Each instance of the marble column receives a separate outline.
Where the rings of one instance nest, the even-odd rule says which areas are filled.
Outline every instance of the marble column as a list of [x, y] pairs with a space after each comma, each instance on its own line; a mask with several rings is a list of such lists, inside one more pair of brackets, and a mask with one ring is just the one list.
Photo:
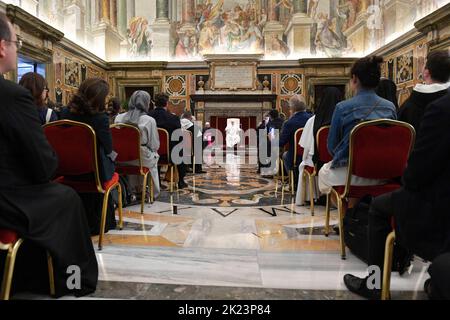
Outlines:
[[173, 38], [170, 36], [173, 32], [172, 25], [169, 18], [169, 0], [156, 0], [156, 17], [155, 21], [152, 26], [153, 33], [152, 34], [153, 46], [151, 54], [153, 59], [156, 59], [164, 61], [169, 59], [173, 52], [174, 42]]
[[307, 8], [308, 8], [307, 4], [307, 0], [293, 0], [293, 8], [294, 14], [307, 14]]
[[84, 43], [85, 35], [85, 9], [81, 1], [77, 0], [66, 5], [63, 11], [64, 13], [64, 30], [65, 34], [71, 38]]
[[288, 40], [288, 45], [294, 53], [311, 54], [311, 29], [314, 22], [307, 14], [307, 0], [294, 0], [293, 2], [294, 12], [288, 25], [286, 29], [285, 34]]
[[276, 0], [269, 0], [268, 3], [267, 13], [268, 17], [267, 16], [268, 21], [265, 26], [263, 32], [265, 40], [265, 51], [268, 56], [273, 52], [272, 44], [274, 43], [274, 38], [282, 39], [284, 30], [284, 26], [277, 20], [275, 5], [277, 4]]
[[110, 1], [108, 0], [102, 0], [101, 7], [101, 20], [105, 21], [106, 22], [110, 22]]
[[110, 0], [110, 17], [111, 25], [116, 28], [117, 28], [117, 0]]
[[126, 0], [127, 10], [127, 26], [131, 20], [136, 16], [135, 7], [135, 0]]
[[268, 20], [269, 22], [273, 22], [277, 21], [275, 5], [276, 5], [276, 1], [274, 0], [269, 0], [268, 3], [268, 11], [267, 9], [268, 16]]
[[167, 0], [156, 0], [156, 19], [157, 21], [161, 21], [168, 22], [169, 20], [169, 1]]
[[195, 32], [195, 0], [184, 0], [182, 3], [182, 25], [180, 31], [184, 33], [191, 31], [191, 32]]
[[125, 0], [118, 0], [118, 13], [117, 11], [118, 17], [118, 28], [119, 32], [122, 36], [126, 36], [127, 28], [127, 1]]

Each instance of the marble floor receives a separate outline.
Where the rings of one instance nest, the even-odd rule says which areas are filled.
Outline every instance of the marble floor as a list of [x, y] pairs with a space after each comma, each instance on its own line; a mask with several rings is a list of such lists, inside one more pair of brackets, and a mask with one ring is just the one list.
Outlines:
[[[334, 234], [327, 238], [323, 235], [325, 219], [325, 207], [316, 207], [315, 216], [311, 216], [309, 208], [295, 206], [292, 196], [269, 178], [261, 178], [256, 172], [256, 166], [234, 156], [221, 163], [210, 163], [205, 169], [208, 173], [186, 178], [189, 188], [170, 195], [166, 190], [154, 204], [146, 204], [144, 214], [139, 214], [140, 206], [128, 207], [124, 210], [124, 230], [116, 230], [106, 234], [103, 251], [97, 251], [100, 275], [99, 290], [87, 299], [325, 299], [360, 299], [345, 289], [342, 278], [347, 273], [365, 275], [367, 266], [349, 252], [347, 260], [340, 260], [339, 237]], [[423, 284], [428, 277], [426, 263], [416, 259], [409, 273], [401, 277], [393, 272], [392, 282], [393, 299], [424, 299]], [[332, 223], [337, 223], [336, 210], [332, 210]]]

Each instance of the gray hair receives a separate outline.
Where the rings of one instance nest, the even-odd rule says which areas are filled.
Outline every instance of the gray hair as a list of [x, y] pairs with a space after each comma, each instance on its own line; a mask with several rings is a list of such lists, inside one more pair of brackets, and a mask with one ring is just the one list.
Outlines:
[[149, 106], [151, 101], [151, 97], [149, 93], [145, 91], [135, 91], [129, 100], [128, 111], [124, 117], [123, 122], [126, 123], [133, 124], [137, 125], [141, 116], [147, 114], [149, 111]]
[[301, 95], [295, 94], [297, 95], [292, 96], [289, 101], [289, 107], [295, 112], [301, 112], [306, 110], [306, 103], [305, 98]]

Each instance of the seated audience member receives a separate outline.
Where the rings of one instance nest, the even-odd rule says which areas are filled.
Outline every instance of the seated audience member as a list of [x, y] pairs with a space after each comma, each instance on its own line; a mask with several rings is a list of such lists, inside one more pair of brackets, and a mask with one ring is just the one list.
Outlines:
[[[408, 251], [428, 261], [432, 261], [442, 254], [450, 252], [450, 220], [448, 212], [450, 205], [450, 158], [450, 93], [435, 101], [426, 108], [414, 148], [403, 176], [403, 187], [396, 191], [381, 196], [374, 199], [369, 210], [368, 239], [368, 266], [378, 266], [383, 273], [386, 236], [392, 231], [392, 216], [395, 220], [396, 242]], [[380, 290], [369, 290], [367, 284], [367, 278], [359, 278], [352, 275], [346, 275], [343, 280], [349, 290], [366, 298], [375, 299], [380, 299]], [[445, 275], [440, 274], [447, 283], [442, 283], [442, 289], [446, 285], [448, 291], [448, 268]], [[436, 267], [431, 269], [430, 272], [441, 270], [438, 263]], [[432, 289], [439, 290], [434, 278]]]
[[[322, 127], [330, 125], [331, 121], [336, 105], [343, 100], [341, 92], [335, 87], [326, 87], [323, 93], [323, 96], [314, 116], [310, 118], [306, 124], [299, 144], [304, 149], [303, 160], [299, 168], [299, 176], [302, 177], [302, 171], [305, 166], [316, 167], [318, 173], [324, 164], [325, 163], [320, 162], [317, 145], [317, 134]], [[302, 181], [299, 179], [297, 191], [296, 204], [299, 205], [303, 205], [302, 196]], [[309, 192], [306, 193], [308, 196]]]
[[[99, 150], [99, 168], [100, 178], [103, 183], [112, 179], [115, 170], [114, 161], [115, 159], [113, 150], [112, 137], [109, 126], [109, 118], [105, 111], [106, 98], [109, 92], [109, 86], [105, 80], [98, 78], [92, 78], [84, 81], [80, 86], [79, 90], [73, 97], [68, 107], [63, 110], [61, 116], [64, 119], [85, 123], [91, 126], [95, 130], [97, 141], [97, 146]], [[100, 229], [103, 195], [94, 193], [92, 194], [80, 194], [86, 210], [92, 235], [99, 234]], [[107, 220], [105, 232], [116, 228], [115, 212], [114, 208], [113, 197], [109, 197]], [[93, 179], [93, 174], [82, 177], [73, 177], [73, 179], [89, 180]]]
[[[120, 114], [116, 117], [115, 123], [126, 123], [138, 126], [141, 133], [141, 149], [142, 165], [150, 169], [151, 178], [153, 179], [154, 192], [155, 198], [158, 198], [161, 192], [159, 180], [158, 167], [158, 163], [159, 157], [158, 153], [159, 145], [159, 141], [158, 128], [154, 119], [147, 114], [150, 110], [151, 98], [149, 93], [144, 91], [136, 91], [132, 95], [128, 104], [128, 112]], [[130, 176], [129, 178], [131, 183], [138, 194], [141, 194], [142, 183], [140, 183], [137, 176]], [[135, 165], [139, 165], [139, 161], [132, 161], [134, 162], [124, 164]]]
[[[19, 250], [14, 271], [12, 294], [22, 291], [48, 295], [49, 291], [47, 263], [47, 252], [52, 256], [54, 269], [56, 297], [71, 294], [82, 296], [95, 292], [98, 279], [98, 267], [83, 206], [79, 197], [71, 188], [51, 182], [58, 166], [57, 156], [45, 137], [33, 98], [28, 90], [0, 76], [0, 147], [0, 229], [12, 230], [25, 240]], [[4, 14], [0, 12], [0, 73], [2, 74], [15, 70], [17, 61], [17, 38], [14, 28]], [[79, 289], [68, 289], [67, 283], [72, 275], [67, 273], [68, 266], [76, 265], [80, 267], [81, 280]], [[0, 258], [0, 273], [5, 263], [3, 254]]]
[[[269, 113], [269, 120], [266, 126], [267, 136], [268, 138], [266, 139], [267, 147], [267, 152], [266, 156], [270, 159], [272, 151], [272, 145], [271, 140], [272, 142], [276, 135], [276, 132], [278, 132], [278, 137], [280, 133], [283, 126], [284, 122], [280, 117], [279, 111], [275, 109], [272, 109]], [[267, 170], [266, 175], [271, 176], [273, 176], [274, 172], [275, 171], [268, 171]], [[271, 162], [269, 159], [268, 162], [262, 167], [271, 167]], [[263, 174], [264, 176], [264, 171]]]
[[298, 129], [304, 128], [306, 123], [312, 115], [306, 111], [306, 103], [304, 97], [300, 95], [295, 95], [289, 100], [289, 104], [291, 116], [289, 120], [284, 123], [281, 133], [280, 137], [279, 146], [281, 151], [289, 143], [289, 150], [283, 154], [283, 159], [286, 171], [294, 170], [295, 174], [295, 186], [298, 178], [298, 173], [296, 169], [301, 161], [301, 157], [297, 159], [297, 163], [295, 164], [295, 168], [293, 166], [295, 146], [295, 134]]
[[[182, 129], [190, 131], [192, 135], [191, 136], [192, 139], [191, 144], [194, 149], [195, 145], [195, 139], [201, 139], [202, 135], [201, 129], [195, 124], [195, 119], [190, 111], [185, 111], [181, 117], [180, 124], [181, 122]], [[197, 174], [206, 173], [202, 168], [202, 159], [194, 159], [196, 160], [195, 169], [195, 173]], [[192, 170], [193, 161], [193, 157], [191, 157], [191, 168]]]
[[[159, 158], [158, 151], [160, 144], [156, 121], [151, 117], [148, 114], [150, 108], [151, 98], [150, 94], [144, 91], [135, 91], [131, 97], [128, 106], [128, 112], [123, 114], [118, 115], [115, 119], [115, 123], [122, 123], [134, 125], [139, 127], [141, 134], [141, 154], [143, 166], [149, 168], [154, 184], [154, 194], [156, 199], [160, 194], [160, 186], [158, 170], [157, 166]], [[140, 194], [142, 186], [137, 176], [129, 176], [130, 183], [135, 189], [136, 193]], [[135, 165], [139, 165], [139, 161], [132, 161], [134, 162], [124, 164]]]
[[33, 98], [38, 111], [40, 120], [42, 125], [58, 120], [57, 114], [51, 109], [46, 105], [46, 101], [48, 92], [46, 80], [42, 76], [37, 73], [29, 72], [22, 76], [21, 81], [20, 79], [19, 84], [30, 91]]
[[121, 110], [120, 100], [118, 98], [114, 97], [110, 99], [108, 103], [107, 113], [110, 119], [110, 124], [115, 123], [115, 119], [120, 112]]
[[[380, 63], [383, 61], [381, 57], [372, 56], [358, 60], [353, 66], [351, 70], [351, 85], [352, 89], [357, 95], [353, 98], [339, 103], [336, 107], [332, 118], [328, 142], [328, 149], [333, 158], [333, 160], [323, 166], [319, 173], [319, 188], [322, 194], [329, 194], [333, 186], [338, 186], [345, 185], [347, 177], [349, 152], [349, 143], [350, 133], [356, 125], [363, 121], [387, 118], [388, 119], [396, 119], [396, 112], [394, 104], [376, 95], [375, 90], [379, 83], [381, 74], [380, 67]], [[353, 175], [351, 184], [363, 186], [382, 184], [382, 181], [371, 179], [365, 179]]]
[[424, 84], [417, 84], [413, 90], [412, 94], [405, 102], [401, 108], [398, 116], [399, 120], [409, 123], [415, 128], [416, 132], [419, 132], [420, 124], [427, 106], [432, 102], [447, 94], [447, 89], [450, 85], [449, 81], [450, 75], [450, 60], [449, 51], [433, 51], [428, 55], [425, 67], [423, 71]]
[[[171, 140], [172, 133], [176, 130], [181, 129], [181, 123], [179, 118], [175, 115], [169, 112], [167, 109], [169, 101], [169, 96], [164, 93], [160, 93], [155, 96], [155, 109], [149, 112], [149, 115], [154, 118], [159, 128], [167, 130], [169, 134], [170, 144], [170, 153], [172, 150], [179, 142], [175, 142]], [[184, 162], [177, 165], [179, 179], [178, 186], [179, 190], [188, 187], [184, 180], [186, 173], [186, 168]]]
[[264, 136], [266, 136], [268, 132], [268, 130], [267, 126], [270, 121], [270, 117], [269, 114], [266, 114], [263, 119], [258, 125], [256, 129], [257, 129], [257, 142], [258, 162], [258, 167], [257, 174], [261, 173], [261, 168], [265, 167], [268, 165], [266, 164], [261, 163], [261, 158], [260, 153], [261, 155], [260, 135], [261, 129], [264, 133]]
[[380, 82], [376, 89], [375, 88], [375, 93], [380, 97], [392, 102], [395, 105], [397, 112], [399, 108], [398, 104], [397, 91], [397, 87], [395, 83], [392, 80], [384, 78], [381, 78]]
[[431, 277], [431, 278], [426, 281], [424, 287], [426, 292], [431, 300], [450, 300], [450, 251], [437, 257], [432, 263], [428, 271]]

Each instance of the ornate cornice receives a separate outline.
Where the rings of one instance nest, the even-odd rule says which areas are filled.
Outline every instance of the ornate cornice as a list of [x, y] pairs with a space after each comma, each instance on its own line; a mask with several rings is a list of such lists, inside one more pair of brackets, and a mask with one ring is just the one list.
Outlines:
[[10, 20], [13, 24], [17, 24], [21, 29], [27, 33], [38, 37], [45, 40], [48, 40], [54, 43], [62, 40], [64, 36], [64, 33], [52, 27], [36, 17], [30, 14], [21, 8], [10, 4], [6, 5], [6, 14]]
[[127, 62], [112, 62], [108, 63], [108, 71], [143, 71], [164, 70], [167, 68], [168, 62], [162, 61], [131, 61]]
[[413, 25], [421, 32], [425, 34], [431, 31], [439, 29], [450, 24], [450, 3], [449, 3], [442, 7], [418, 21]]
[[356, 58], [307, 58], [303, 59], [299, 59], [299, 67], [305, 68], [310, 67], [334, 67], [332, 66], [339, 67], [348, 67], [353, 65], [353, 63], [358, 59]]

